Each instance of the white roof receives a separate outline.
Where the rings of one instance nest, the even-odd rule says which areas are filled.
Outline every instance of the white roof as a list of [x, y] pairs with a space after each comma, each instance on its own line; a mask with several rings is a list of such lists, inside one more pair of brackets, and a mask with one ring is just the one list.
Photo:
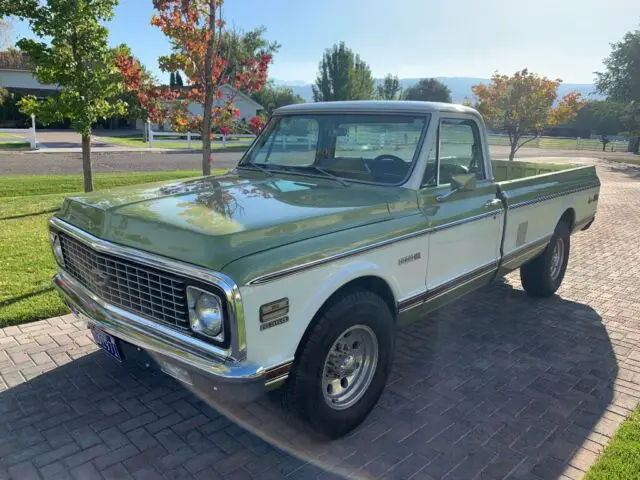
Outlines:
[[457, 104], [434, 102], [413, 101], [367, 100], [362, 101], [346, 101], [326, 102], [308, 103], [289, 105], [276, 109], [274, 113], [276, 115], [280, 114], [338, 112], [369, 112], [388, 113], [392, 112], [403, 113], [416, 113], [445, 112], [468, 113], [478, 116], [478, 112], [472, 108]]

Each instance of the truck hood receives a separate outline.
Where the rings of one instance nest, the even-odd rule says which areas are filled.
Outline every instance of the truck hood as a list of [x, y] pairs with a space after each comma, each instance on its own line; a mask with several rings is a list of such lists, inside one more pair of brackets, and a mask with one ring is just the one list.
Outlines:
[[346, 187], [333, 180], [289, 175], [266, 177], [261, 173], [237, 171], [228, 175], [118, 188], [66, 199], [58, 217], [99, 238], [119, 244], [218, 270], [230, 262], [248, 255], [312, 237], [389, 219], [389, 204], [406, 197], [406, 190], [401, 188], [354, 185]]

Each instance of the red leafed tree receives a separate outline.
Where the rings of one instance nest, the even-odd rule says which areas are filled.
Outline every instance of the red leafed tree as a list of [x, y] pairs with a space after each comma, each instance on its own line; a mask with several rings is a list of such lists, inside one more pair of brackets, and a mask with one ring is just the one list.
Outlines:
[[259, 116], [253, 116], [249, 121], [249, 126], [252, 132], [257, 135], [264, 127], [266, 122], [265, 122], [264, 118], [263, 118]]
[[156, 86], [153, 77], [143, 67], [137, 59], [131, 55], [129, 51], [121, 49], [116, 57], [116, 65], [121, 75], [130, 111], [132, 107], [132, 103], [136, 104], [135, 114], [136, 118], [142, 118], [152, 123], [161, 124], [169, 117], [169, 110], [170, 102], [177, 100], [180, 92], [171, 88]]
[[[240, 114], [233, 102], [239, 91], [249, 94], [262, 89], [266, 83], [268, 68], [272, 60], [271, 52], [277, 47], [258, 49], [244, 48], [243, 40], [237, 32], [227, 31], [222, 15], [223, 0], [153, 0], [155, 12], [151, 23], [161, 29], [172, 42], [173, 53], [160, 58], [160, 68], [165, 71], [183, 71], [188, 78], [189, 88], [185, 89], [177, 100], [172, 101], [166, 112], [166, 116], [176, 131], [201, 131], [203, 144], [202, 170], [204, 175], [209, 175], [211, 170], [211, 132], [216, 131], [222, 133], [230, 131], [230, 125]], [[188, 110], [189, 103], [202, 105], [203, 115], [194, 115]]]

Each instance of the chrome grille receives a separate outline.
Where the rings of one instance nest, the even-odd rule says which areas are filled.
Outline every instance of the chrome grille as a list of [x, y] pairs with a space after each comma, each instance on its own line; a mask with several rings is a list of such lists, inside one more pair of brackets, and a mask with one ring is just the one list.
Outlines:
[[92, 292], [110, 304], [149, 318], [182, 328], [188, 328], [188, 322], [185, 284], [180, 278], [141, 264], [94, 251], [66, 234], [59, 233], [65, 264], [65, 270], [73, 276]]

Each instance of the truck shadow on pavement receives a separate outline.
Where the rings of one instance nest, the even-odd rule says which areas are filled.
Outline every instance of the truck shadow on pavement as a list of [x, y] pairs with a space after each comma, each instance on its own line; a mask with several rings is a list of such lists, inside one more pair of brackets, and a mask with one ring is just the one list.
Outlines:
[[157, 370], [134, 363], [121, 366], [98, 351], [0, 393], [0, 476], [15, 476], [33, 467], [44, 477], [59, 473], [122, 471], [131, 475], [162, 474], [169, 478], [239, 478], [247, 474], [259, 478], [309, 478], [351, 475], [360, 478], [535, 478], [558, 478], [581, 444], [587, 440], [611, 402], [618, 368], [608, 335], [599, 315], [590, 307], [559, 298], [533, 299], [506, 283], [498, 282], [399, 331], [393, 370], [385, 393], [364, 424], [346, 437], [332, 442], [317, 437], [281, 407], [281, 392], [274, 392], [248, 405], [233, 405], [198, 391], [197, 396]]

